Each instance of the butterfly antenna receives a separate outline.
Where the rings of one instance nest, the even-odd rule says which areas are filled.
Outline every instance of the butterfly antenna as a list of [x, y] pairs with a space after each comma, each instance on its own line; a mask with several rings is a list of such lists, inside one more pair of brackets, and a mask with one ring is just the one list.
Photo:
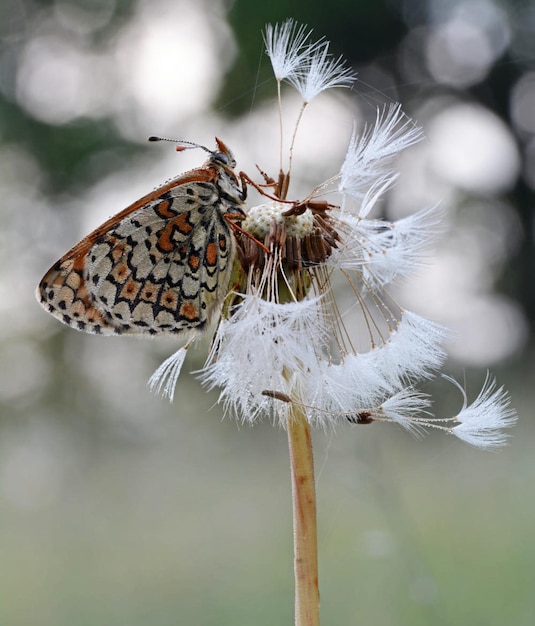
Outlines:
[[156, 136], [150, 136], [148, 139], [149, 142], [153, 142], [164, 141], [171, 142], [177, 144], [176, 151], [181, 151], [189, 149], [198, 148], [202, 149], [210, 154], [212, 154], [211, 150], [204, 146], [196, 143], [184, 140], [176, 140], [168, 138]]

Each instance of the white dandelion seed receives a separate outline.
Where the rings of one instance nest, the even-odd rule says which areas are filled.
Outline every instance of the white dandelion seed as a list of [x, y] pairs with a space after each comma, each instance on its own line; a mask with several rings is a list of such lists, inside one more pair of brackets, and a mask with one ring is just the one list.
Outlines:
[[[377, 110], [376, 122], [359, 136], [355, 129], [337, 175], [318, 183], [304, 200], [289, 201], [290, 167], [273, 178], [265, 174], [264, 203], [248, 209], [240, 225], [242, 233], [235, 233], [236, 253], [234, 268], [208, 358], [199, 375], [206, 388], [217, 388], [226, 413], [251, 424], [266, 415], [286, 428], [294, 407], [298, 407], [309, 423], [320, 428], [342, 423], [394, 422], [419, 435], [427, 428], [445, 431], [474, 446], [492, 448], [503, 445], [508, 437], [502, 432], [517, 419], [506, 392], [488, 376], [476, 400], [469, 405], [465, 391], [454, 381], [464, 395], [463, 407], [456, 417], [436, 418], [431, 414], [431, 399], [416, 387], [436, 375], [446, 360], [447, 329], [402, 307], [388, 294], [387, 285], [408, 275], [424, 263], [426, 249], [441, 229], [444, 217], [438, 206], [426, 208], [394, 222], [371, 217], [374, 207], [396, 182], [395, 160], [399, 153], [422, 139], [422, 131], [404, 114], [398, 104]], [[279, 87], [280, 134], [283, 130], [280, 81], [288, 81], [305, 101], [290, 139], [289, 165], [303, 108], [324, 89], [350, 86], [354, 76], [342, 59], [331, 56], [326, 40], [311, 43], [311, 31], [289, 19], [284, 24], [266, 27], [265, 44]], [[150, 381], [151, 388], [172, 398], [188, 345], [162, 364]], [[341, 301], [331, 278], [338, 273], [345, 278], [345, 292]], [[339, 194], [330, 199], [329, 189]], [[335, 204], [341, 193], [342, 207]]]

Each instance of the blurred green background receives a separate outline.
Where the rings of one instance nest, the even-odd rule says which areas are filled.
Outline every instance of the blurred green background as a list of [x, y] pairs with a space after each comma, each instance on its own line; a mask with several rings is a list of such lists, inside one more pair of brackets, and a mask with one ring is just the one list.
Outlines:
[[[403, 304], [454, 329], [447, 372], [465, 380], [470, 394], [478, 391], [489, 366], [509, 389], [520, 417], [509, 447], [498, 454], [478, 452], [449, 437], [433, 435], [421, 441], [388, 426], [348, 427], [315, 436], [319, 507], [320, 580], [323, 624], [519, 626], [533, 624], [535, 578], [533, 412], [535, 377], [533, 372], [535, 127], [535, 1], [357, 0], [255, 2], [244, 0], [4, 0], [0, 5], [0, 531], [0, 625], [5, 626], [68, 626], [267, 625], [293, 623], [293, 595], [290, 493], [285, 433], [266, 423], [250, 429], [223, 418], [216, 394], [205, 392], [190, 372], [202, 366], [208, 343], [191, 350], [172, 405], [149, 393], [145, 383], [156, 366], [177, 348], [176, 342], [94, 337], [67, 329], [41, 311], [32, 293], [47, 268], [90, 229], [169, 177], [201, 162], [198, 154], [176, 154], [171, 145], [147, 145], [146, 136], [159, 133], [211, 145], [216, 133], [233, 147], [241, 168], [253, 174], [255, 162], [272, 172], [276, 165], [274, 86], [260, 33], [266, 23], [293, 17], [331, 40], [333, 52], [344, 55], [360, 77], [356, 88], [318, 97], [314, 126], [301, 135], [306, 146], [301, 175], [314, 174], [318, 183], [339, 167], [352, 125], [374, 120], [376, 107], [397, 100], [424, 128], [428, 139], [400, 161], [402, 177], [384, 207], [391, 219], [441, 200], [447, 215], [445, 232], [428, 264], [398, 292]], [[437, 413], [457, 407], [460, 399], [441, 382], [424, 386], [437, 397]]]

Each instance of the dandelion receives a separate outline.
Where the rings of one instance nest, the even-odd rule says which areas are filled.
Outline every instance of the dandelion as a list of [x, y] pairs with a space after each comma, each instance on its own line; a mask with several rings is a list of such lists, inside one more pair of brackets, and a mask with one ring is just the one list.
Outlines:
[[[379, 109], [374, 125], [348, 138], [348, 150], [337, 174], [327, 181], [320, 181], [305, 199], [290, 199], [292, 152], [301, 118], [310, 101], [326, 89], [351, 86], [352, 74], [341, 59], [330, 56], [326, 41], [312, 42], [310, 30], [289, 20], [280, 25], [266, 27], [264, 39], [277, 81], [282, 132], [281, 80], [296, 88], [304, 103], [292, 133], [288, 168], [273, 179], [265, 173], [262, 185], [248, 181], [266, 197], [263, 204], [249, 209], [236, 234], [235, 266], [207, 361], [198, 376], [209, 389], [217, 388], [226, 413], [250, 424], [266, 416], [288, 430], [292, 470], [295, 535], [296, 625], [319, 624], [316, 551], [315, 502], [310, 427], [393, 422], [418, 435], [431, 428], [450, 434], [478, 448], [494, 448], [507, 442], [502, 429], [512, 426], [516, 418], [506, 393], [489, 375], [476, 399], [469, 404], [465, 390], [454, 381], [464, 402], [457, 416], [433, 417], [431, 399], [416, 386], [436, 375], [445, 361], [446, 329], [403, 308], [388, 292], [388, 285], [405, 277], [422, 263], [423, 254], [440, 229], [441, 213], [438, 207], [427, 207], [408, 217], [392, 222], [371, 217], [374, 208], [397, 179], [393, 164], [399, 153], [422, 139], [422, 132], [396, 105]], [[151, 387], [171, 397], [190, 342], [162, 365], [151, 379]], [[340, 288], [344, 293], [344, 306], [337, 300]]]

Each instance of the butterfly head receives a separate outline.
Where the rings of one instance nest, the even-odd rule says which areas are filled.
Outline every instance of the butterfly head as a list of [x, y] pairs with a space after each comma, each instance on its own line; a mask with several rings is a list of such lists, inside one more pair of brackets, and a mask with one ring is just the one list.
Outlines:
[[171, 139], [153, 136], [148, 141], [171, 141], [177, 144], [176, 151], [183, 151], [189, 149], [200, 148], [210, 155], [203, 167], [207, 167], [216, 172], [217, 183], [221, 193], [232, 200], [240, 204], [243, 203], [246, 197], [246, 187], [240, 186], [238, 177], [234, 171], [237, 163], [232, 152], [223, 141], [216, 137], [216, 148], [212, 150], [200, 144], [182, 140], [176, 141]]
[[218, 164], [220, 164], [233, 170], [236, 166], [236, 161], [232, 152], [220, 139], [216, 137], [217, 150], [211, 151], [210, 163], [211, 162]]
[[217, 183], [220, 191], [224, 196], [241, 205], [245, 201], [246, 195], [246, 187], [239, 184], [239, 180], [234, 170], [236, 166], [236, 161], [231, 151], [220, 139], [216, 137], [217, 149], [210, 152], [211, 155], [206, 165], [216, 168], [218, 172], [218, 176]]

